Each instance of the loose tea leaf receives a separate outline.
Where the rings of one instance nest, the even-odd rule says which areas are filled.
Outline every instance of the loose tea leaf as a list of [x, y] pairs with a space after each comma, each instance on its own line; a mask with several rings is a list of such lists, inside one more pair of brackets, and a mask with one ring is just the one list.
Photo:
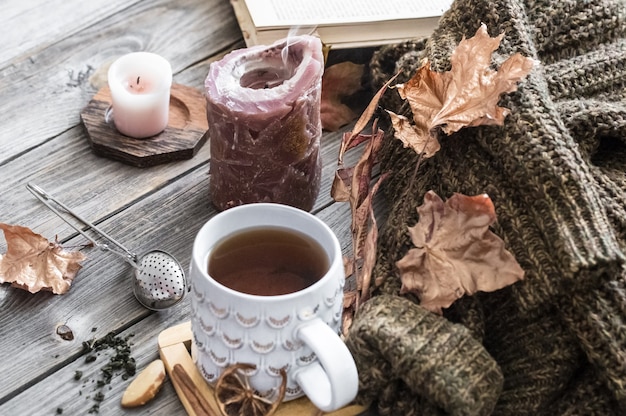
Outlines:
[[81, 267], [79, 263], [86, 258], [82, 253], [75, 251], [67, 251], [57, 242], [50, 242], [42, 236], [25, 227], [0, 223], [0, 227], [4, 232], [8, 247], [5, 255], [0, 255], [0, 283], [10, 283], [14, 286], [35, 293], [41, 290], [49, 290], [56, 294], [62, 294], [68, 291], [73, 280]]
[[425, 196], [423, 205], [417, 208], [419, 220], [415, 226], [408, 228], [414, 248], [410, 249], [404, 257], [396, 263], [401, 275], [402, 284], [401, 293], [415, 293], [420, 299], [420, 305], [439, 314], [456, 300], [466, 294], [470, 295], [479, 291], [494, 291], [510, 285], [523, 278], [524, 272], [511, 253], [504, 248], [504, 242], [488, 228], [497, 220], [492, 200], [487, 195], [469, 196], [455, 194], [445, 202], [431, 190]]
[[120, 375], [124, 381], [136, 374], [136, 362], [134, 358], [131, 354], [131, 344], [129, 341], [135, 334], [130, 334], [124, 337], [118, 336], [111, 332], [103, 338], [89, 342], [83, 342], [83, 350], [90, 353], [85, 360], [86, 364], [96, 361], [97, 359], [94, 353], [99, 355], [99, 352], [110, 352], [109, 361], [101, 367], [98, 379], [95, 382], [95, 394], [87, 396], [87, 399], [91, 399], [95, 402], [89, 410], [89, 414], [99, 413], [100, 407], [100, 402], [104, 400], [106, 390], [110, 390], [110, 385], [115, 377]]
[[405, 147], [410, 147], [425, 157], [432, 157], [440, 147], [435, 134], [440, 127], [446, 135], [468, 126], [489, 125], [502, 125], [510, 110], [498, 106], [498, 102], [502, 94], [516, 91], [518, 82], [528, 75], [534, 64], [534, 60], [523, 56], [519, 53], [514, 54], [501, 64], [498, 71], [491, 70], [491, 55], [499, 46], [504, 34], [491, 38], [484, 23], [478, 30], [473, 38], [462, 40], [453, 52], [450, 59], [451, 71], [439, 73], [432, 70], [427, 59], [408, 82], [396, 86], [401, 97], [409, 102], [413, 116], [413, 124], [406, 118], [389, 111], [394, 128], [396, 137], [404, 143]]

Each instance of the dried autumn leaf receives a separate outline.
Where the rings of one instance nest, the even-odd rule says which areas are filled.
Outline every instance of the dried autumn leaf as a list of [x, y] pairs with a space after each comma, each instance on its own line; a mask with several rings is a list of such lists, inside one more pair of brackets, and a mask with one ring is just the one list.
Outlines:
[[373, 97], [357, 121], [356, 121], [351, 133], [348, 135], [344, 135], [341, 145], [338, 158], [338, 163], [343, 165], [343, 157], [346, 151], [360, 143], [360, 141], [356, 139], [367, 126], [378, 107], [378, 104], [383, 95], [389, 87], [392, 82], [396, 79], [399, 74], [398, 72], [382, 86]]
[[335, 171], [335, 176], [331, 188], [331, 195], [335, 201], [340, 202], [349, 202], [351, 194], [350, 193], [350, 184], [354, 170], [354, 167], [350, 167], [346, 168], [340, 168]]
[[[380, 185], [387, 175], [382, 175], [376, 182], [372, 183], [372, 177], [373, 167], [378, 163], [378, 156], [384, 137], [384, 132], [378, 128], [376, 119], [372, 124], [372, 135], [362, 134], [363, 130], [368, 126], [382, 96], [399, 74], [396, 74], [383, 85], [372, 98], [351, 131], [343, 135], [338, 157], [338, 164], [331, 190], [331, 195], [337, 202], [349, 202], [351, 211], [352, 256], [344, 258], [345, 275], [348, 277], [355, 276], [357, 289], [345, 294], [345, 299], [342, 320], [343, 333], [347, 334], [359, 305], [369, 297], [371, 278], [376, 256], [378, 231], [372, 203], [374, 197]], [[343, 167], [343, 159], [346, 152], [364, 143], [368, 143], [363, 146], [360, 158], [355, 166]]]
[[353, 234], [353, 245], [357, 246], [354, 251], [357, 259], [362, 260], [361, 267], [357, 271], [357, 289], [360, 294], [356, 306], [358, 308], [362, 302], [366, 301], [369, 297], [371, 282], [371, 278], [376, 260], [378, 233], [378, 228], [373, 206], [373, 199], [381, 185], [390, 173], [385, 173], [377, 180], [368, 192], [366, 197], [353, 215], [357, 222], [353, 225], [357, 232]]
[[50, 242], [42, 236], [25, 227], [0, 223], [0, 227], [4, 232], [7, 243], [7, 251], [4, 256], [0, 254], [0, 283], [10, 283], [14, 286], [35, 293], [41, 290], [49, 290], [56, 294], [62, 294], [68, 291], [74, 278], [81, 267], [80, 262], [86, 258], [81, 252], [72, 252], [64, 250], [62, 246], [56, 242]]
[[422, 154], [426, 158], [432, 157], [437, 152], [440, 150], [440, 145], [437, 139], [428, 132], [418, 130], [424, 127], [413, 125], [409, 119], [401, 115], [399, 115], [387, 110], [391, 120], [395, 133], [395, 137], [403, 142], [404, 147], [412, 147], [418, 154]]
[[347, 61], [330, 66], [325, 69], [322, 81], [322, 89], [320, 110], [321, 114], [321, 119], [323, 128], [329, 131], [335, 131], [347, 124], [356, 118], [355, 112], [341, 100], [350, 96], [362, 89], [361, 81], [364, 69], [364, 65], [354, 63]]
[[359, 144], [363, 144], [361, 155], [355, 166], [337, 169], [331, 191], [331, 195], [336, 201], [349, 202], [351, 211], [352, 255], [345, 264], [346, 276], [355, 276], [357, 289], [354, 293], [349, 304], [344, 305], [343, 322], [343, 332], [347, 333], [353, 316], [361, 303], [368, 299], [371, 285], [371, 276], [376, 257], [378, 230], [373, 208], [373, 199], [387, 174], [381, 175], [376, 182], [372, 180], [373, 169], [378, 160], [378, 156], [384, 137], [384, 132], [377, 127], [375, 121], [372, 126], [372, 134], [368, 135], [360, 132], [348, 132], [344, 134], [339, 159], [341, 166], [344, 152], [354, 148]]
[[[384, 137], [384, 132], [376, 127], [374, 122], [374, 133], [370, 135], [359, 134], [353, 137], [353, 142], [366, 143], [358, 163], [352, 167], [338, 169], [332, 186], [331, 195], [336, 201], [346, 201], [350, 203], [352, 223], [351, 227], [353, 238], [353, 250], [356, 259], [361, 257], [364, 239], [368, 229], [368, 219], [370, 214], [373, 195], [376, 191], [370, 192], [379, 186], [371, 187], [373, 167], [377, 161], [377, 157]], [[344, 138], [349, 137], [352, 133], [345, 133]]]
[[359, 295], [356, 290], [344, 292], [343, 304], [342, 323], [342, 336], [347, 337], [348, 333], [353, 321], [354, 315], [356, 314], [357, 302]]
[[242, 372], [253, 370], [257, 367], [253, 364], [237, 363], [230, 366], [224, 370], [218, 379], [215, 386], [215, 394], [221, 413], [225, 416], [270, 416], [275, 413], [278, 407], [283, 400], [286, 392], [287, 377], [284, 369], [280, 369], [281, 379], [282, 379], [277, 398], [273, 402], [259, 396], [249, 384], [248, 379]]
[[425, 196], [423, 205], [417, 208], [419, 215], [419, 222], [413, 227], [408, 228], [415, 248], [410, 249], [404, 257], [396, 263], [401, 275], [402, 284], [401, 293], [415, 293], [420, 299], [420, 304], [428, 310], [439, 313], [465, 294], [471, 295], [479, 291], [494, 291], [510, 285], [523, 278], [524, 272], [511, 253], [504, 248], [504, 242], [488, 228], [497, 220], [492, 200], [487, 195], [469, 196], [455, 194], [445, 202], [431, 190]]
[[453, 52], [450, 59], [451, 71], [440, 73], [432, 71], [427, 60], [407, 83], [396, 85], [400, 96], [408, 101], [413, 115], [413, 128], [407, 127], [407, 119], [390, 112], [396, 135], [405, 145], [421, 153], [426, 143], [430, 143], [423, 157], [431, 157], [439, 146], [436, 136], [437, 128], [441, 128], [447, 135], [467, 126], [490, 125], [502, 125], [509, 110], [498, 106], [498, 102], [502, 94], [517, 90], [517, 83], [527, 75], [533, 67], [534, 61], [517, 53], [508, 58], [497, 71], [490, 69], [492, 53], [498, 48], [504, 34], [491, 38], [484, 23], [478, 30], [473, 38], [462, 40]]

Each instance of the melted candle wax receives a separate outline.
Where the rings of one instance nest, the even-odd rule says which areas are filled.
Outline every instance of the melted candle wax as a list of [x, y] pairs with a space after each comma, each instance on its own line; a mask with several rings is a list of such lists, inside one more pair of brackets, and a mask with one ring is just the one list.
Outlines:
[[140, 76], [127, 81], [126, 87], [127, 91], [133, 94], [146, 94], [151, 92], [153, 87], [151, 82], [147, 81]]
[[290, 205], [310, 211], [319, 192], [321, 172], [320, 140], [322, 131], [320, 115], [321, 81], [324, 66], [321, 41], [314, 36], [294, 36], [267, 46], [262, 45], [233, 51], [217, 62], [211, 64], [205, 83], [207, 99], [207, 114], [211, 155], [210, 186], [212, 202], [220, 210], [243, 204], [258, 202], [272, 202]]

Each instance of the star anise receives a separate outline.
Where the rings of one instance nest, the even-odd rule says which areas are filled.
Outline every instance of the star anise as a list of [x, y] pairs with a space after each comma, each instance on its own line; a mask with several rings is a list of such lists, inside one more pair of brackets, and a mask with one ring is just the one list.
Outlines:
[[248, 377], [244, 375], [246, 371], [254, 370], [256, 366], [252, 364], [240, 363], [236, 363], [225, 370], [218, 379], [215, 388], [215, 394], [221, 413], [225, 416], [269, 416], [273, 415], [283, 400], [286, 392], [287, 377], [285, 372], [282, 368], [280, 372], [282, 379], [281, 385], [278, 393], [278, 397], [273, 402], [261, 396], [250, 386]]

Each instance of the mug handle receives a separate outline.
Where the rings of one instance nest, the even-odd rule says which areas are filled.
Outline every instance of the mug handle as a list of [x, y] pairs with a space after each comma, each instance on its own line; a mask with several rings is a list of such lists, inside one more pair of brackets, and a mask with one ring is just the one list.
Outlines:
[[317, 360], [295, 373], [295, 378], [306, 395], [316, 407], [325, 412], [330, 412], [342, 408], [354, 400], [358, 391], [358, 374], [355, 362], [345, 343], [341, 339], [328, 325], [318, 317], [297, 329], [297, 337], [310, 347], [317, 356]]

